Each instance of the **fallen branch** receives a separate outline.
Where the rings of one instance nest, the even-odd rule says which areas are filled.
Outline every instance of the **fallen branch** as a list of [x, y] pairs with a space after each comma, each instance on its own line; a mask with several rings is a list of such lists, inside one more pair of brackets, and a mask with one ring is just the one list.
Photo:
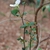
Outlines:
[[40, 43], [41, 43], [49, 39], [50, 39], [50, 34], [48, 37], [40, 41]]
[[50, 39], [50, 35], [49, 37], [45, 38], [41, 41], [40, 42], [37, 47], [36, 50], [38, 50], [39, 46], [40, 48], [41, 43], [49, 39]]

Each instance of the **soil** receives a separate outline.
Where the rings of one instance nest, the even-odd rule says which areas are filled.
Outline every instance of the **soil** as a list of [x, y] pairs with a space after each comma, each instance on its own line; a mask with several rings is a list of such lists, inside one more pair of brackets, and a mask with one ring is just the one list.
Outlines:
[[[10, 7], [9, 5], [10, 5], [10, 3], [13, 3], [14, 2], [14, 0], [0, 0], [0, 50], [22, 50], [22, 44], [17, 39], [19, 36], [23, 36], [22, 32], [23, 33], [22, 29], [20, 29], [21, 24], [22, 25], [22, 22], [21, 20], [20, 17], [17, 17], [16, 16], [15, 17], [11, 14], [11, 11], [13, 8]], [[41, 40], [47, 37], [50, 35], [50, 17], [49, 17], [49, 14], [47, 13], [48, 16], [47, 19], [46, 18], [42, 19], [42, 22], [40, 22], [40, 26], [39, 27], [42, 25], [43, 25], [42, 28], [44, 29], [45, 28], [45, 30], [41, 30], [42, 38]], [[34, 21], [34, 11], [31, 11], [34, 10], [34, 8], [30, 6], [26, 5], [26, 7], [25, 10], [26, 12], [29, 12], [27, 15], [24, 16], [24, 19], [29, 20], [29, 21]], [[50, 39], [46, 40], [45, 42], [42, 43], [42, 45], [40, 46], [42, 48], [42, 50], [50, 50]], [[38, 20], [40, 20], [41, 19], [41, 17], [43, 14], [42, 12], [38, 14]], [[23, 5], [20, 5], [19, 9], [20, 8], [20, 11], [22, 13], [23, 12]], [[26, 37], [28, 39], [28, 37]], [[32, 12], [30, 13], [30, 12]], [[46, 14], [46, 13], [45, 13]], [[11, 20], [12, 19], [12, 20]]]

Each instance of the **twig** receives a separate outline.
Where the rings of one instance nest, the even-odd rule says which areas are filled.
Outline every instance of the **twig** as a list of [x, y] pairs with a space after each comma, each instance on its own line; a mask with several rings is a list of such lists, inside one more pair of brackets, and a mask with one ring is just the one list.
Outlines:
[[46, 3], [45, 3], [40, 6], [39, 7], [36, 11], [36, 14], [38, 14], [38, 13], [43, 6], [50, 4], [50, 2]]
[[35, 49], [38, 50], [39, 46], [40, 48], [41, 43], [49, 39], [50, 39], [50, 36], [44, 39], [39, 43], [37, 48]]
[[[23, 12], [21, 16], [21, 19], [24, 26], [24, 22], [23, 15], [25, 11], [25, 3], [24, 5]], [[24, 28], [24, 36], [23, 34], [24, 42], [24, 50], [25, 50], [25, 32], [26, 28]]]
[[[39, 27], [39, 44], [41, 40], [41, 27], [38, 23]], [[38, 49], [40, 45], [38, 44], [37, 48], [35, 49], [37, 50], [38, 50]]]
[[44, 6], [50, 4], [50, 2], [42, 4], [42, 6]]
[[38, 22], [38, 24], [42, 30], [43, 30], [47, 33], [50, 34], [50, 30], [46, 27], [43, 26], [45, 25], [40, 25]]
[[39, 24], [39, 44], [41, 40], [41, 26]]
[[48, 39], [50, 39], [50, 34], [49, 37], [48, 37], [44, 39], [39, 43], [41, 43], [47, 40]]
[[[0, 20], [0, 24], [2, 24], [8, 21], [10, 21], [10, 19], [6, 19], [1, 21]], [[18, 21], [22, 19], [12, 18], [11, 17], [11, 21]], [[30, 22], [29, 20], [23, 19], [24, 20]]]
[[30, 37], [30, 50], [31, 50], [31, 41], [32, 43], [31, 38], [32, 38], [31, 35], [32, 30], [31, 29], [31, 25], [30, 27], [30, 33], [29, 31]]
[[[35, 13], [35, 20], [36, 24], [37, 25], [37, 17], [39, 11], [44, 1], [42, 0], [41, 1], [41, 3], [39, 7]], [[37, 37], [37, 46], [36, 44], [35, 49], [38, 47], [39, 41], [38, 30], [38, 26], [37, 26], [36, 27], [36, 31]]]
[[[0, 24], [2, 24], [8, 21], [10, 21], [10, 19], [7, 19], [5, 20], [0, 21]], [[11, 19], [11, 20], [18, 21], [22, 19], [12, 18]]]
[[[37, 16], [40, 9], [44, 6], [48, 4], [50, 4], [50, 2], [48, 3], [43, 4], [43, 0], [41, 0], [41, 4], [35, 13], [35, 20], [37, 26], [37, 17]], [[37, 46], [35, 48], [39, 47], [38, 46], [39, 41], [38, 37], [39, 39], [38, 34], [38, 25], [37, 27], [36, 25], [36, 29], [37, 37]]]

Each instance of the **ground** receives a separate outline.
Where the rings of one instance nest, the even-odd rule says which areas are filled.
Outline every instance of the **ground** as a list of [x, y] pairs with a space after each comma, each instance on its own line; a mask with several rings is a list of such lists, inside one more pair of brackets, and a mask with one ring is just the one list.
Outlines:
[[[21, 31], [20, 27], [22, 24], [22, 23], [19, 17], [15, 17], [10, 13], [12, 12], [10, 12], [12, 8], [8, 5], [13, 2], [12, 0], [12, 2], [7, 0], [8, 1], [4, 0], [0, 0], [0, 50], [22, 50], [22, 44], [18, 41], [17, 40], [18, 37], [22, 35], [22, 31], [21, 33], [22, 29]], [[49, 16], [47, 19], [43, 19], [41, 23], [39, 24], [44, 26], [42, 27], [45, 28], [46, 28], [45, 30], [41, 32], [42, 34], [42, 39], [49, 36], [50, 32], [50, 19]], [[24, 15], [24, 20], [25, 18], [30, 21], [34, 21], [34, 11], [31, 11], [35, 9], [34, 8], [27, 5], [26, 6], [25, 10], [26, 12], [30, 12], [32, 13], [28, 13], [25, 17]], [[45, 50], [50, 50], [50, 40], [47, 40], [44, 42], [43, 43], [41, 46], [42, 49]], [[20, 10], [22, 14], [23, 9], [23, 5], [20, 5]], [[45, 31], [47, 28], [49, 30], [49, 31]], [[39, 15], [39, 19], [41, 19], [40, 16], [42, 15]], [[12, 21], [8, 19], [10, 19], [11, 17]], [[17, 21], [15, 21], [16, 19]], [[18, 20], [18, 19], [19, 19], [20, 20]], [[28, 38], [28, 37], [27, 36], [27, 38]]]

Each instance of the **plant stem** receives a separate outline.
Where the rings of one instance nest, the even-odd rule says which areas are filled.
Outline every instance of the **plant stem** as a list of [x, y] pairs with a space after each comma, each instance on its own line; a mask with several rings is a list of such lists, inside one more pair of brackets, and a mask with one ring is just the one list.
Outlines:
[[44, 2], [44, 0], [41, 0], [40, 6], [38, 7], [36, 12], [35, 13], [35, 18], [36, 28], [37, 40], [37, 45], [34, 47], [37, 48], [38, 47], [39, 41], [38, 31], [38, 27], [37, 24], [38, 24], [37, 20], [37, 16], [39, 11], [42, 7], [42, 5]]
[[30, 49], [28, 50], [31, 50], [31, 41], [32, 43], [31, 38], [31, 34], [32, 30], [31, 29], [31, 25], [30, 27], [30, 34], [29, 32], [30, 36]]
[[37, 14], [36, 12], [35, 16], [36, 28], [37, 40], [37, 44], [35, 48], [37, 48], [39, 42], [38, 31], [37, 20]]
[[24, 40], [24, 50], [25, 50], [25, 27], [24, 30], [24, 38], [23, 36]]
[[30, 50], [31, 50], [31, 34], [30, 36]]
[[[24, 35], [23, 36], [24, 40], [23, 45], [24, 43], [24, 50], [25, 50], [25, 29], [27, 28], [24, 28]], [[22, 21], [23, 25], [24, 25], [23, 16], [22, 19], [21, 17]]]
[[[25, 3], [24, 5], [23, 12], [21, 16], [22, 22], [24, 26], [24, 21], [23, 16], [25, 9]], [[24, 50], [25, 50], [25, 32], [26, 28], [24, 28], [24, 36], [23, 34], [24, 43], [23, 41], [24, 46]]]

